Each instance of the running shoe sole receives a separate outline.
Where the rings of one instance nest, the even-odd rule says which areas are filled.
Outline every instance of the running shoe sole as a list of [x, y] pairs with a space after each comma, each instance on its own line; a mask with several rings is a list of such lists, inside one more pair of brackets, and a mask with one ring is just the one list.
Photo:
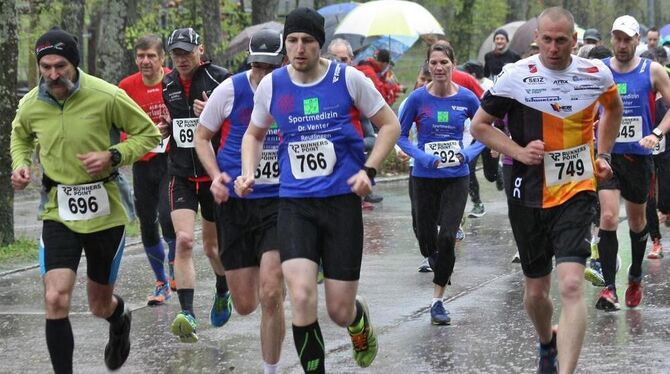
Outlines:
[[194, 343], [198, 341], [198, 337], [193, 327], [186, 317], [182, 314], [178, 314], [171, 326], [171, 332], [175, 335], [179, 337], [182, 343]]
[[586, 268], [584, 274], [584, 278], [594, 286], [599, 287], [604, 287], [605, 285], [604, 278], [592, 269], [590, 268]]

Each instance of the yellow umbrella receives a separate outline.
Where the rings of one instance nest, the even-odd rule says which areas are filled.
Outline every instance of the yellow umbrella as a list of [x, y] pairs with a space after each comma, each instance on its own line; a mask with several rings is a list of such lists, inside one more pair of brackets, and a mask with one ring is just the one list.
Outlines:
[[383, 35], [408, 36], [431, 34], [444, 34], [442, 27], [429, 11], [422, 6], [413, 2], [398, 0], [379, 0], [365, 3], [351, 10], [336, 29], [334, 34], [355, 34], [367, 37]]

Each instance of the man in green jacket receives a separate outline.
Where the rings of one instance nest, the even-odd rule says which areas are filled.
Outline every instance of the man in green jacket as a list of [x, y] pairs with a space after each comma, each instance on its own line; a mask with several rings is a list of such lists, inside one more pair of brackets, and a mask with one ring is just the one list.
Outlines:
[[[112, 294], [125, 244], [125, 224], [129, 221], [119, 192], [117, 167], [130, 164], [159, 143], [160, 134], [147, 115], [120, 89], [78, 69], [79, 55], [76, 38], [55, 27], [36, 40], [35, 52], [41, 77], [40, 83], [20, 101], [11, 131], [12, 183], [15, 190], [24, 189], [31, 181], [30, 163], [35, 144], [39, 144], [39, 159], [44, 172], [42, 182], [49, 198], [42, 213], [43, 227], [40, 248], [40, 266], [45, 285], [46, 341], [55, 373], [71, 373], [74, 344], [72, 330], [68, 317], [72, 293], [82, 249], [86, 253], [88, 282], [87, 287], [89, 305], [92, 315], [109, 320], [109, 340], [104, 353], [105, 363], [111, 371], [122, 366], [129, 354], [131, 313], [120, 296]], [[128, 141], [114, 144], [119, 131], [129, 134]]]

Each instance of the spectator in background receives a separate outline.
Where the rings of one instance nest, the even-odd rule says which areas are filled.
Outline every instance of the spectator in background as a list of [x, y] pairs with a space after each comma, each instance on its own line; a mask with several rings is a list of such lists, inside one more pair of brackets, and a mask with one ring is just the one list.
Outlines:
[[494, 49], [485, 55], [484, 75], [495, 81], [495, 77], [501, 72], [504, 65], [508, 63], [512, 63], [519, 60], [520, 56], [514, 52], [508, 49], [509, 41], [508, 33], [503, 29], [498, 29], [494, 34]]
[[374, 85], [381, 94], [389, 106], [394, 103], [402, 89], [400, 85], [396, 82], [386, 80], [386, 74], [390, 64], [390, 52], [385, 49], [380, 49], [375, 52], [374, 56], [365, 60], [360, 62], [356, 67], [359, 70], [366, 76], [371, 79]]
[[642, 43], [636, 48], [635, 55], [639, 56], [646, 51], [651, 51], [659, 46], [660, 36], [660, 32], [657, 27], [653, 26], [648, 29], [646, 37], [646, 45]]
[[599, 31], [597, 29], [593, 28], [588, 28], [590, 29], [585, 30], [583, 38], [584, 42], [584, 46], [589, 45], [601, 45], [601, 35]]
[[493, 81], [486, 77], [484, 73], [484, 67], [480, 61], [474, 60], [470, 60], [463, 65], [464, 71], [468, 73], [474, 77], [477, 81], [481, 88], [486, 91], [493, 86]]

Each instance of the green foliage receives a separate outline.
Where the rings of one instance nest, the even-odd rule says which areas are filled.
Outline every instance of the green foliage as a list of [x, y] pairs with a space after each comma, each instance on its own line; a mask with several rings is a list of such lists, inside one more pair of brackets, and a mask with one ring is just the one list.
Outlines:
[[24, 262], [37, 260], [38, 256], [38, 242], [35, 240], [31, 240], [23, 238], [15, 241], [14, 243], [6, 246], [0, 246], [0, 264]]

